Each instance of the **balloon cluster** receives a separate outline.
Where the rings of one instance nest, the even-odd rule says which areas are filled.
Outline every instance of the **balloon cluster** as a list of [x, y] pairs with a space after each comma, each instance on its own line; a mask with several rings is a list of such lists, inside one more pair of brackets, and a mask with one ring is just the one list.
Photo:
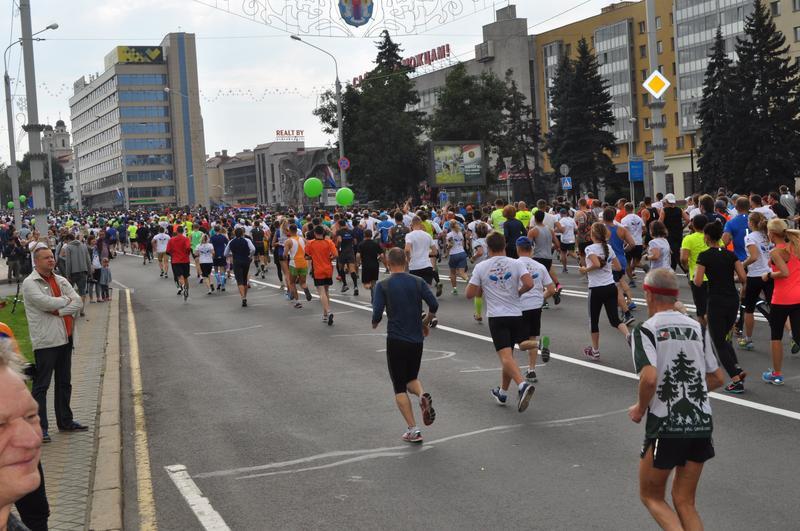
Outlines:
[[[323, 182], [318, 178], [312, 177], [305, 180], [303, 186], [304, 192], [307, 197], [313, 199], [318, 197], [322, 194], [323, 188]], [[339, 206], [348, 206], [352, 204], [354, 200], [354, 192], [349, 188], [344, 187], [339, 189], [336, 194], [336, 201]]]

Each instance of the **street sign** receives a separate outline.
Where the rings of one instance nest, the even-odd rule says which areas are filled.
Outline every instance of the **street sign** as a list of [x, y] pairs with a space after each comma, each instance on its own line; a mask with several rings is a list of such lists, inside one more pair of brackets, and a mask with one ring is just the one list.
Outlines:
[[443, 190], [439, 194], [439, 203], [442, 204], [446, 203], [448, 200], [448, 196], [447, 192]]
[[658, 70], [656, 68], [644, 82], [642, 86], [655, 98], [658, 99], [664, 94], [671, 84], [667, 78]]
[[561, 178], [561, 186], [563, 190], [571, 190], [572, 188], [572, 184], [571, 177], [565, 176]]
[[644, 182], [644, 160], [630, 160], [629, 163], [629, 182]]
[[349, 169], [350, 167], [350, 162], [348, 158], [346, 157], [342, 157], [338, 159], [338, 166], [341, 170], [345, 171]]
[[559, 169], [560, 173], [565, 177], [568, 176], [570, 168], [569, 167], [567, 164], [562, 164]]

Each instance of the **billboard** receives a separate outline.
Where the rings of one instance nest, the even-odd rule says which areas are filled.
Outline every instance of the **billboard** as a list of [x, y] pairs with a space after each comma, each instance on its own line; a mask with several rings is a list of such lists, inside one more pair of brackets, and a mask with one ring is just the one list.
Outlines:
[[465, 141], [461, 142], [431, 142], [432, 175], [431, 186], [438, 187], [480, 186], [485, 184], [486, 162], [482, 143], [478, 141]]
[[106, 69], [115, 64], [143, 64], [164, 64], [164, 58], [163, 49], [158, 46], [116, 46], [105, 58], [105, 65]]

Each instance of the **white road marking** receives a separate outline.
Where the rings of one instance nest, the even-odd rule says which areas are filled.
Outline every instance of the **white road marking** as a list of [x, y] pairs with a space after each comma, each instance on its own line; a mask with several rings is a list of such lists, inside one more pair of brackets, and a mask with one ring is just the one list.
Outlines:
[[126, 289], [132, 292], [133, 294], [134, 290], [128, 287], [116, 280], [112, 280], [112, 283], [115, 283], [121, 287], [121, 288]]
[[246, 327], [222, 330], [201, 332], [194, 332], [193, 335], [209, 335], [226, 333], [242, 331], [260, 328], [264, 326], [259, 324], [260, 325], [255, 325]]
[[180, 464], [170, 466], [166, 466], [165, 469], [178, 490], [184, 498], [204, 529], [208, 531], [226, 531], [230, 529], [216, 510], [211, 505], [209, 501], [202, 493], [190, 476], [185, 466]]

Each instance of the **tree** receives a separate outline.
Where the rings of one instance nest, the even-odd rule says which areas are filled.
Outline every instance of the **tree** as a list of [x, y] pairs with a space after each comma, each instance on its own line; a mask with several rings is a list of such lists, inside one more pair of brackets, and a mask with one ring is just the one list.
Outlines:
[[739, 111], [733, 115], [732, 129], [737, 135], [737, 146], [732, 146], [733, 165], [729, 170], [729, 188], [741, 189], [753, 182], [758, 182], [764, 190], [774, 190], [788, 178], [797, 174], [797, 169], [800, 162], [800, 98], [798, 94], [797, 79], [800, 67], [789, 59], [785, 36], [776, 29], [767, 5], [761, 0], [754, 0], [754, 11], [745, 19], [744, 38], [737, 38], [736, 50], [739, 61], [734, 70], [734, 76], [738, 82], [738, 89], [734, 93]]
[[676, 399], [679, 395], [669, 367], [667, 367], [664, 373], [662, 383], [657, 389], [657, 395], [659, 399], [667, 405], [667, 417], [671, 417], [671, 407], [672, 401]]
[[574, 187], [579, 191], [582, 184], [596, 193], [605, 180], [615, 173], [614, 166], [608, 154], [615, 148], [616, 141], [611, 129], [614, 123], [611, 99], [607, 81], [600, 75], [598, 60], [584, 37], [578, 41], [576, 60], [563, 58], [558, 68], [550, 96], [552, 105], [551, 118], [553, 122], [547, 140], [547, 147], [552, 167], [557, 167], [565, 163], [569, 165]]
[[[424, 154], [418, 140], [422, 130], [422, 116], [420, 112], [406, 110], [420, 102], [408, 75], [408, 69], [401, 64], [400, 47], [390, 39], [389, 33], [384, 31], [379, 42], [375, 68], [365, 76], [360, 88], [349, 87], [343, 96], [343, 134], [347, 156], [351, 159], [350, 182], [357, 193], [366, 195], [372, 200], [388, 201], [401, 199], [414, 191], [424, 174]], [[323, 122], [325, 132], [335, 132], [335, 101], [330, 93], [323, 98], [323, 105], [313, 113]]]
[[[535, 190], [534, 181], [540, 177], [537, 163], [541, 139], [539, 122], [533, 115], [533, 107], [526, 102], [526, 97], [519, 89], [513, 77], [513, 69], [508, 69], [505, 76], [506, 94], [503, 107], [504, 113], [503, 127], [505, 131], [498, 150], [499, 159], [505, 156], [509, 156], [518, 161], [518, 167], [522, 169], [526, 176], [530, 189], [531, 198], [535, 197]], [[533, 168], [530, 167], [529, 160], [533, 161]]]
[[720, 27], [718, 27], [705, 74], [702, 98], [698, 112], [702, 142], [698, 149], [699, 174], [705, 190], [714, 190], [727, 184], [726, 174], [730, 153], [728, 148], [732, 140], [731, 115], [734, 106], [732, 99], [732, 62], [726, 54], [726, 47]]
[[687, 395], [686, 384], [689, 384], [694, 378], [697, 371], [694, 367], [693, 361], [691, 361], [682, 349], [673, 361], [674, 365], [673, 370], [673, 376], [674, 382], [681, 385], [684, 399]]
[[688, 391], [688, 397], [699, 405], [697, 406], [702, 410], [704, 402], [707, 400], [707, 394], [704, 381], [699, 371], [696, 370], [694, 379], [690, 384]]

